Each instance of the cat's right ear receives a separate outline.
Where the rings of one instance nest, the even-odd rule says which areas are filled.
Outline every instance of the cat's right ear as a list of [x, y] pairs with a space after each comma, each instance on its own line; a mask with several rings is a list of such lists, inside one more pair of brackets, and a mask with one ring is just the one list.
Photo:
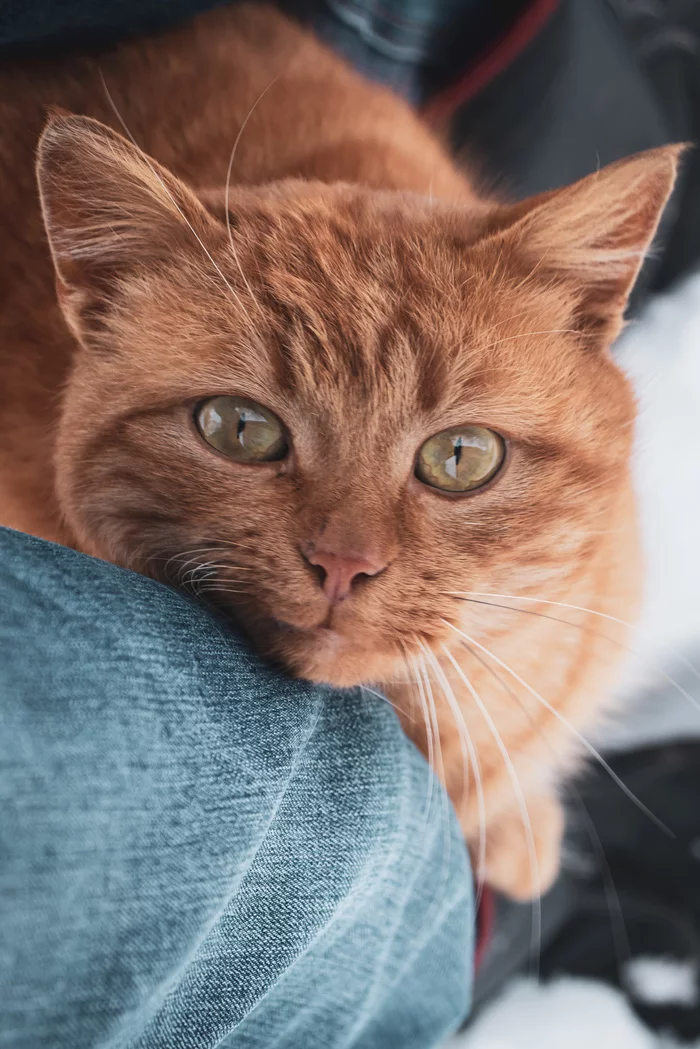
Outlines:
[[167, 260], [179, 245], [208, 238], [216, 221], [181, 181], [113, 130], [90, 118], [68, 114], [53, 114], [41, 137], [38, 148], [37, 175], [44, 221], [56, 271], [58, 298], [70, 328], [82, 343], [101, 330], [102, 320], [111, 300], [129, 274]]
[[628, 299], [644, 258], [651, 245], [665, 206], [673, 189], [683, 145], [669, 145], [650, 150], [615, 162], [571, 185], [522, 202], [505, 212], [506, 222], [502, 235], [514, 245], [531, 270], [561, 283], [566, 292], [563, 300], [574, 303], [565, 324], [582, 332], [590, 346], [608, 346], [620, 332]]

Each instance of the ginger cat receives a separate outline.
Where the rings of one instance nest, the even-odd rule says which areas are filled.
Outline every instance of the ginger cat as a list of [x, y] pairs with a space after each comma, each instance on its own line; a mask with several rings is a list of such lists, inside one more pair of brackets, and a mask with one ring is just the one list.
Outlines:
[[361, 78], [301, 29], [269, 7], [220, 8], [158, 38], [132, 41], [98, 56], [6, 64], [1, 69], [0, 521], [199, 592], [239, 623], [260, 651], [300, 677], [341, 686], [379, 684], [398, 707], [406, 730], [431, 758], [455, 802], [480, 878], [519, 899], [544, 891], [557, 873], [562, 822], [556, 784], [585, 750], [583, 736], [608, 699], [626, 628], [555, 601], [627, 620], [635, 614], [640, 573], [629, 465], [635, 409], [629, 386], [609, 355], [634, 279], [673, 184], [679, 150], [673, 146], [627, 159], [571, 187], [511, 206], [481, 198], [407, 104]]

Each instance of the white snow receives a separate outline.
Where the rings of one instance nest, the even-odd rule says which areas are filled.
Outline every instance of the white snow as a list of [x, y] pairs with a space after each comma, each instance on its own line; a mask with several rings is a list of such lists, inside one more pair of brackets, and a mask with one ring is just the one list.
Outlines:
[[638, 956], [629, 960], [623, 968], [623, 977], [626, 989], [632, 998], [641, 1003], [652, 1005], [672, 1005], [684, 1007], [695, 1007], [698, 1002], [698, 976], [696, 963], [692, 959], [684, 961], [669, 957]]
[[444, 1049], [604, 1049], [655, 1049], [659, 1044], [653, 1035], [637, 1020], [623, 996], [604, 984], [582, 979], [563, 978], [547, 985], [540, 985], [532, 980], [519, 980], [513, 983], [496, 1003], [487, 1008], [466, 1034], [454, 1038]]
[[[644, 661], [630, 659], [621, 690], [629, 696], [646, 687], [661, 683], [657, 670], [662, 669], [678, 677], [684, 672], [694, 678], [693, 696], [700, 697], [700, 679], [688, 671], [684, 658], [700, 663], [700, 399], [700, 273], [686, 280], [672, 293], [654, 301], [639, 320], [630, 325], [616, 347], [616, 357], [634, 383], [639, 405], [634, 464], [646, 567], [645, 601], [633, 647], [644, 654]], [[627, 744], [681, 735], [700, 735], [700, 711], [687, 701], [659, 712], [656, 719], [625, 717], [622, 727], [609, 733], [609, 742]]]

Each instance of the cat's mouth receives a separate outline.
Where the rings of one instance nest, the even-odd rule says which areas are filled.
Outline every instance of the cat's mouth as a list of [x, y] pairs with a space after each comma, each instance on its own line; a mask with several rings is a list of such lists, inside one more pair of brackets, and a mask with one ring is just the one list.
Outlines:
[[249, 610], [254, 614], [241, 616], [240, 609], [226, 604], [224, 609], [244, 630], [261, 656], [276, 663], [292, 676], [332, 687], [347, 688], [388, 679], [395, 675], [397, 663], [401, 658], [401, 650], [379, 631], [354, 617], [338, 616], [337, 611], [319, 610], [324, 613], [317, 617], [309, 616], [306, 623], [296, 623], [269, 614], [259, 608]]
[[323, 653], [328, 657], [335, 653], [339, 655], [343, 649], [353, 644], [343, 632], [330, 626], [328, 617], [323, 623], [309, 627], [300, 627], [282, 620], [273, 620], [274, 628], [282, 639], [287, 639], [294, 644], [311, 645], [315, 647], [319, 653]]
[[329, 625], [329, 616], [323, 622], [311, 627], [300, 627], [286, 621], [277, 619], [271, 620], [274, 626], [281, 634], [312, 636], [317, 636], [332, 635], [340, 637], [341, 633]]
[[340, 687], [353, 687], [371, 680], [378, 680], [389, 665], [393, 665], [396, 656], [380, 652], [364, 638], [356, 638], [345, 631], [326, 625], [328, 620], [315, 626], [301, 627], [283, 620], [271, 619], [262, 644], [266, 652], [294, 675], [317, 683]]

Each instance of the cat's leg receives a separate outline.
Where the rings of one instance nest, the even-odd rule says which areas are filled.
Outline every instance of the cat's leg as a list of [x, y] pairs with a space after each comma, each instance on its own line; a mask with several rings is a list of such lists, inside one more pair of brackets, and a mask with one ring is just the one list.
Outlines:
[[[484, 873], [487, 884], [514, 899], [525, 901], [542, 894], [550, 888], [559, 871], [561, 846], [564, 827], [564, 814], [559, 800], [551, 793], [526, 796], [527, 823], [518, 808], [499, 814], [486, 827]], [[478, 844], [472, 846], [476, 870]]]

